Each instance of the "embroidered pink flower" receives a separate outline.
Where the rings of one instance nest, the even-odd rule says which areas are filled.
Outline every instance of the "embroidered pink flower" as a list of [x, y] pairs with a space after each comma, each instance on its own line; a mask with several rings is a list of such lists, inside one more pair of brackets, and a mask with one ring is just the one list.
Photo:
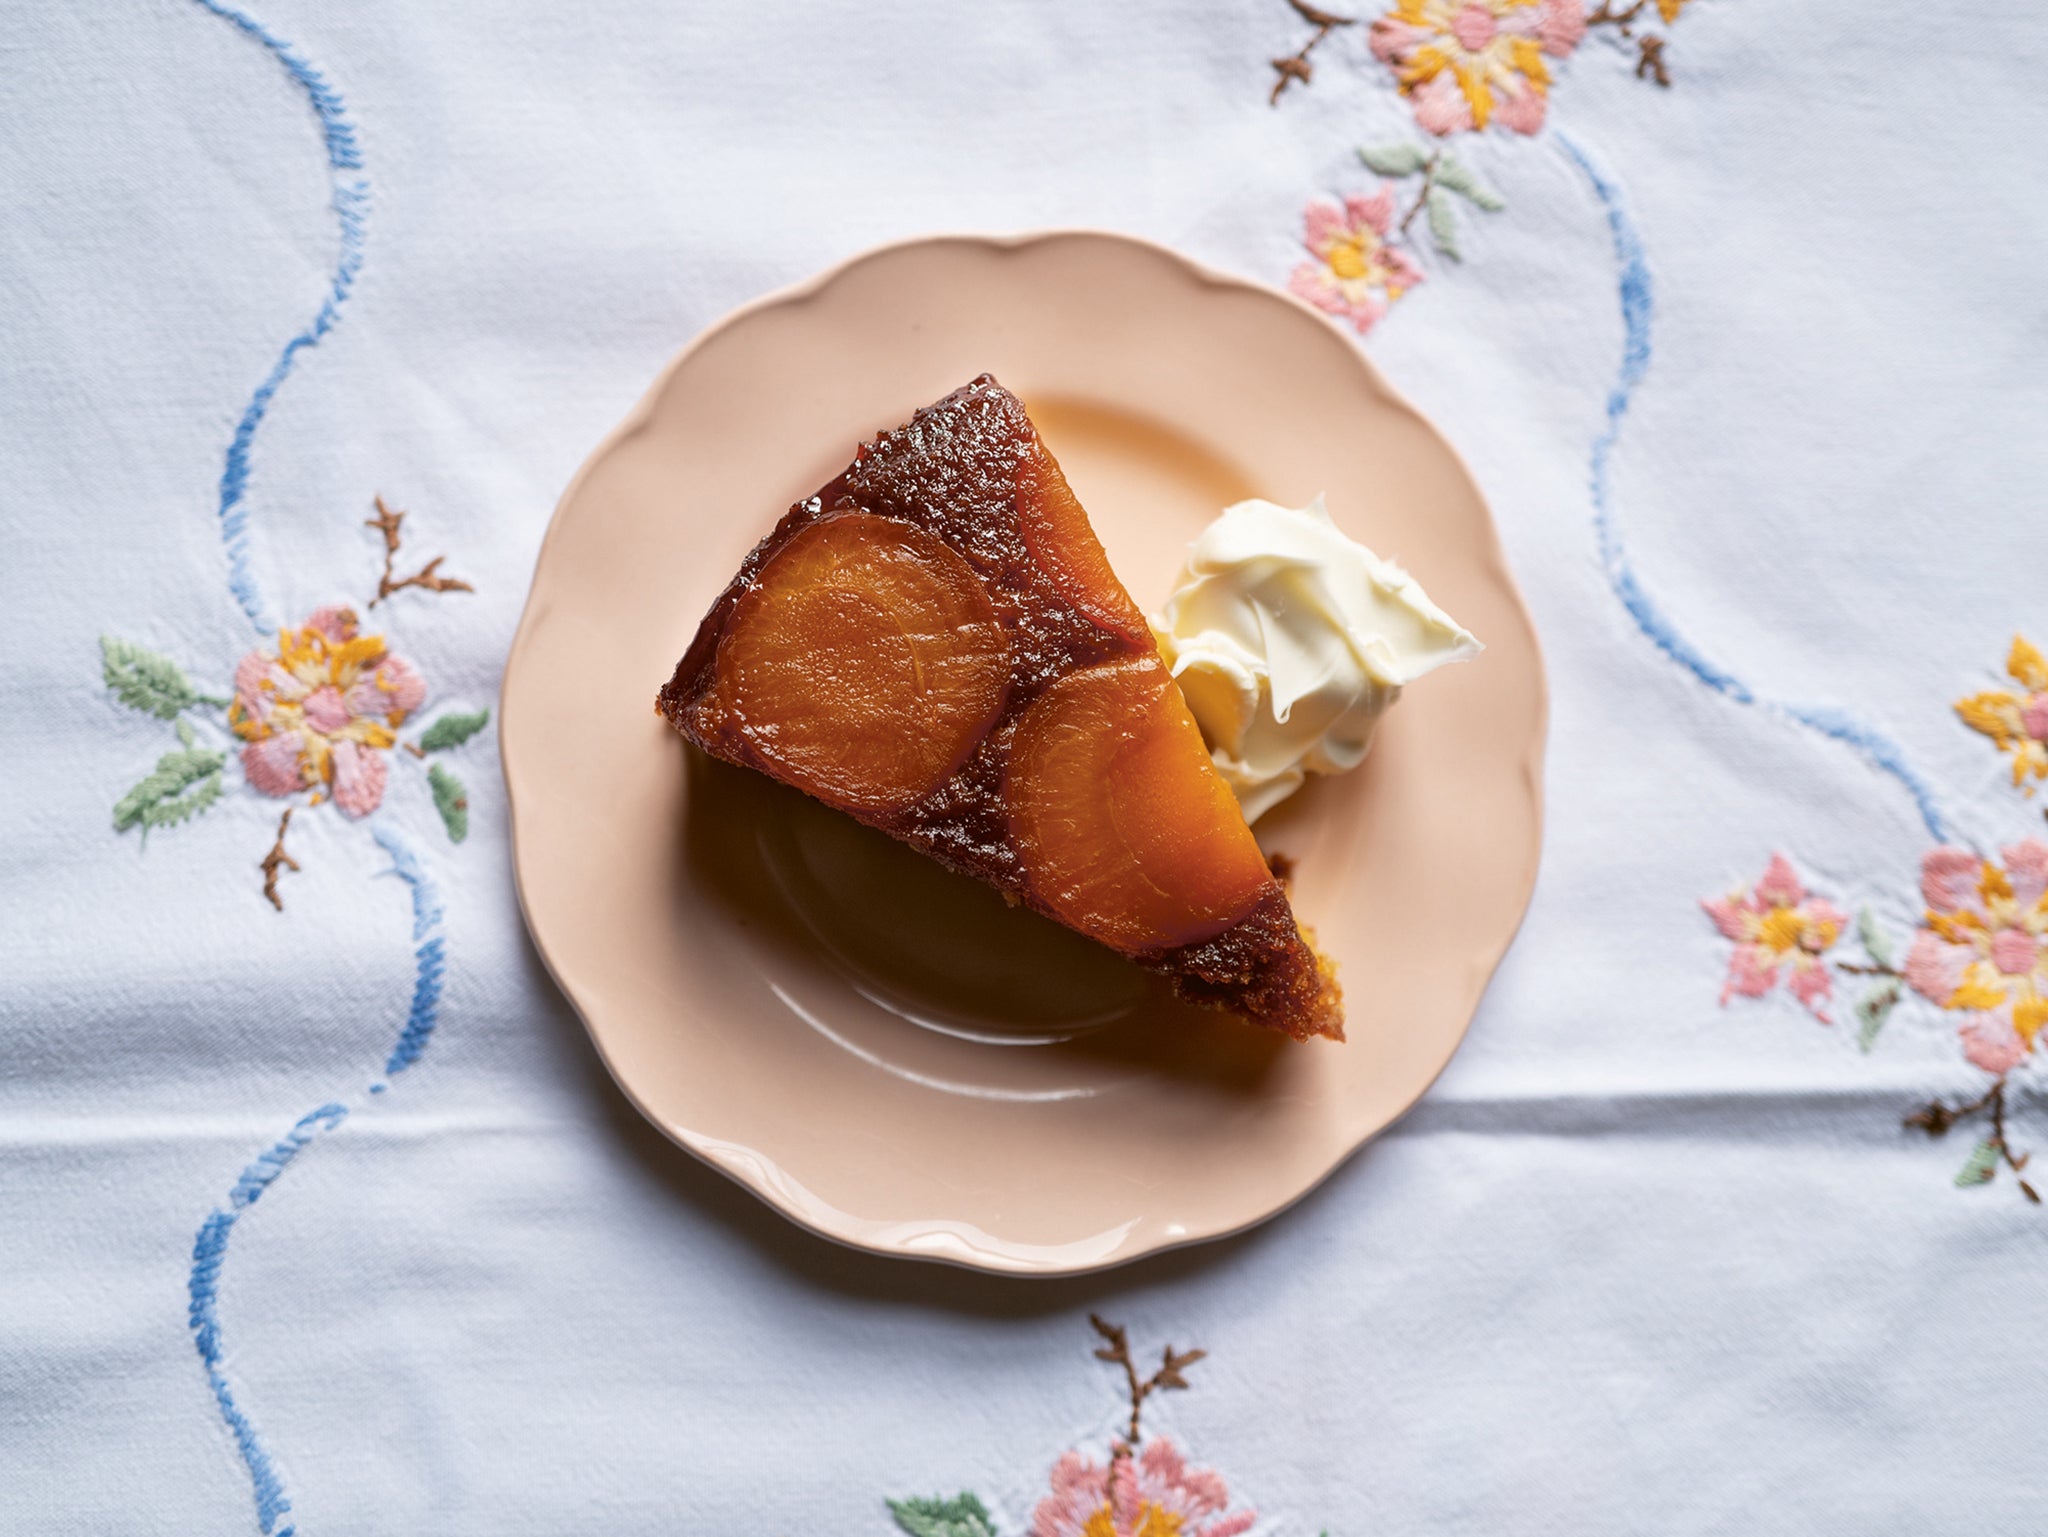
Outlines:
[[1394, 70], [1402, 94], [1410, 97], [1419, 127], [1436, 135], [1484, 129], [1494, 120], [1517, 133], [1535, 134], [1544, 122], [1551, 75], [1545, 59], [1570, 56], [1583, 36], [1588, 22], [1580, 0], [1399, 0], [1370, 27], [1370, 45], [1376, 56]]
[[2016, 685], [2016, 689], [1987, 691], [1959, 700], [1953, 708], [1969, 727], [1991, 738], [1998, 749], [2013, 755], [2012, 773], [2014, 785], [2021, 785], [2030, 773], [2035, 778], [2048, 779], [2048, 658], [2023, 637], [2016, 636], [2008, 655], [2007, 672]]
[[1783, 855], [1775, 853], [1753, 891], [1738, 888], [1724, 898], [1703, 900], [1702, 905], [1723, 935], [1737, 943], [1720, 1000], [1724, 1006], [1732, 996], [1758, 997], [1767, 993], [1784, 974], [1789, 992], [1823, 1023], [1831, 1022], [1824, 1006], [1832, 994], [1831, 976], [1823, 957], [1839, 938], [1848, 918], [1825, 899], [1810, 896]]
[[1133, 1454], [1119, 1450], [1104, 1467], [1074, 1450], [1064, 1455], [1051, 1470], [1051, 1492], [1038, 1503], [1032, 1520], [1031, 1537], [1237, 1537], [1256, 1523], [1255, 1511], [1227, 1512], [1229, 1498], [1224, 1479], [1212, 1470], [1191, 1468], [1170, 1441], [1158, 1437]]
[[369, 814], [380, 804], [388, 773], [383, 753], [396, 743], [396, 728], [425, 700], [426, 684], [411, 663], [388, 653], [382, 636], [360, 636], [355, 612], [340, 606], [316, 610], [298, 631], [280, 631], [275, 653], [260, 649], [248, 653], [237, 667], [229, 725], [246, 742], [241, 759], [247, 781], [264, 794], [286, 797], [310, 788], [314, 804], [331, 794], [337, 806], [353, 818]]
[[1959, 847], [1933, 849], [1922, 860], [1922, 892], [1928, 911], [1904, 963], [1908, 984], [1941, 1007], [1970, 1015], [1959, 1027], [1966, 1058], [1984, 1071], [2000, 1075], [2018, 1065], [2030, 1052], [2048, 1019], [2048, 843], [2029, 839], [2002, 849], [2002, 866]]
[[1374, 194], [1348, 196], [1342, 205], [1325, 198], [1312, 199], [1306, 207], [1304, 246], [1316, 260], [1297, 265], [1287, 286], [1297, 297], [1338, 318], [1350, 320], [1361, 334], [1367, 333], [1401, 295], [1424, 280], [1424, 274], [1408, 254], [1389, 242], [1394, 212], [1393, 190], [1384, 184]]

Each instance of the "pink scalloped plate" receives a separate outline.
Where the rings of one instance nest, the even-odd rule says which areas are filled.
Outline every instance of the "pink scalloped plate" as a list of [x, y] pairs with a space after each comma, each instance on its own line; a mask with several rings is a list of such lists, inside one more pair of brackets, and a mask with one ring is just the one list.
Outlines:
[[[690, 343], [568, 487], [549, 530], [504, 680], [501, 732], [521, 900], [535, 942], [625, 1094], [667, 1135], [803, 1225], [858, 1248], [1006, 1272], [1072, 1274], [1239, 1230], [1283, 1210], [1415, 1101], [1449, 1060], [1524, 912], [1537, 870], [1546, 701], [1538, 646], [1477, 487], [1443, 437], [1391, 390], [1341, 331], [1293, 299], [1120, 235], [1057, 233], [1013, 238], [932, 238], [880, 249], [736, 312]], [[1294, 860], [1294, 903], [1341, 969], [1349, 1042], [1297, 1045], [1175, 1002], [1133, 966], [791, 791], [695, 755], [654, 713], [653, 699], [714, 596], [781, 513], [841, 469], [858, 443], [986, 370], [1021, 396], [1089, 512], [1119, 575], [1144, 607], [1161, 600], [1188, 542], [1225, 504], [1254, 494], [1297, 505], [1321, 493], [1348, 532], [1407, 565], [1488, 650], [1409, 689], [1359, 772], [1312, 784], [1257, 826], [1261, 844]]]

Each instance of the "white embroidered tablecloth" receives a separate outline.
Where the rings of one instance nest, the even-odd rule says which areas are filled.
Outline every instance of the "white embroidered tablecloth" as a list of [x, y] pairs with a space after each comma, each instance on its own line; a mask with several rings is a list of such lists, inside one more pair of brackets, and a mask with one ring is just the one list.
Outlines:
[[[779, 1533], [1207, 1537], [1236, 1533], [2039, 1532], [2040, 1284], [2048, 1224], [2022, 1165], [2048, 1138], [2031, 1051], [2048, 1014], [2048, 663], [2020, 635], [2048, 644], [2048, 389], [2039, 366], [2048, 10], [1899, 1], [1371, 0], [1330, 17], [1284, 0], [481, 7], [159, 1], [15, 8], [0, 39], [5, 345], [0, 347], [0, 695], [9, 710], [0, 846], [0, 1529], [10, 1533]], [[1292, 1212], [1245, 1236], [1080, 1280], [1016, 1282], [850, 1254], [808, 1236], [664, 1142], [622, 1102], [522, 935], [487, 716], [544, 522], [566, 478], [675, 348], [732, 306], [876, 242], [928, 230], [1125, 229], [1323, 303], [1464, 452], [1487, 493], [1543, 633], [1554, 693], [1546, 862], [1530, 916], [1452, 1069], [1416, 1112]], [[1131, 1407], [1089, 1313], [1126, 1328], [1140, 1379], [1168, 1345], [1208, 1352], [1144, 1402], [1139, 1454], [1107, 1470]]]

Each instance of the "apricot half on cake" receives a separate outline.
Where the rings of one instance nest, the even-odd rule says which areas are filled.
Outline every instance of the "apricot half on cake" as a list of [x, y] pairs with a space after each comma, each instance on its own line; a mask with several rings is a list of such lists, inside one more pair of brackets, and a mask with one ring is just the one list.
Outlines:
[[1168, 977], [1178, 995], [1299, 1038], [1343, 1036], [1334, 970], [1313, 953], [1160, 657], [1141, 613], [1113, 572], [1078, 500], [1017, 399], [986, 374], [860, 448], [846, 471], [790, 511], [739, 567], [656, 700], [659, 711], [699, 749], [787, 783]]

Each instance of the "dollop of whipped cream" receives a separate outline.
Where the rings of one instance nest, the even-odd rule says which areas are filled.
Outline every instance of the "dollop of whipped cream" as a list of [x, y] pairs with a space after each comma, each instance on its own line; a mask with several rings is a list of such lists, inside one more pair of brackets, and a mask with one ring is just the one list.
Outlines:
[[1292, 509], [1259, 499], [1229, 506], [1191, 546], [1185, 569], [1153, 622], [1160, 648], [1211, 748], [1213, 760], [1237, 796], [1247, 820], [1254, 820], [1299, 788], [1307, 773], [1345, 772], [1364, 760], [1379, 719], [1406, 686], [1439, 666], [1478, 655], [1482, 644], [1433, 603], [1410, 574], [1340, 532], [1319, 496], [1309, 507]]

